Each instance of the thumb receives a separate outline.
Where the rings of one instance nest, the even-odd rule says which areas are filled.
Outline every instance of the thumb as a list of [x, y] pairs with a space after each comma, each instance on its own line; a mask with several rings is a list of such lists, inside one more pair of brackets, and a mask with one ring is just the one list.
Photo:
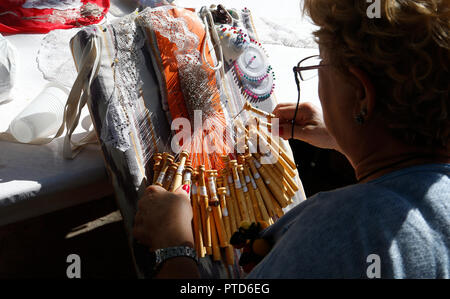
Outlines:
[[190, 185], [188, 184], [186, 184], [181, 186], [174, 191], [175, 194], [178, 194], [184, 196], [188, 201], [190, 198]]

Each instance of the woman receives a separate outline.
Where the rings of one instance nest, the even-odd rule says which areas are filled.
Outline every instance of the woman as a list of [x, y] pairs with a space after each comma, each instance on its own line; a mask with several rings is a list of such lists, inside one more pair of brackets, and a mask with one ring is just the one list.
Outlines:
[[[421, 278], [450, 278], [450, 160], [449, 153], [450, 123], [449, 83], [450, 73], [450, 2], [445, 0], [381, 1], [381, 19], [367, 17], [369, 2], [356, 0], [305, 0], [304, 8], [319, 29], [315, 34], [320, 48], [321, 63], [316, 68], [319, 74], [319, 95], [323, 112], [307, 103], [297, 106], [293, 104], [280, 104], [273, 112], [281, 121], [280, 135], [286, 139], [293, 137], [323, 148], [336, 149], [345, 155], [354, 167], [359, 184], [316, 195], [296, 207], [263, 232], [263, 237], [275, 239], [275, 245], [267, 256], [249, 274], [249, 278]], [[157, 187], [151, 186], [146, 197], [139, 202], [139, 211], [136, 217], [135, 238], [154, 249], [193, 243], [190, 225], [192, 214], [185, 192], [168, 193]], [[198, 275], [195, 262], [185, 256], [167, 260], [162, 266], [158, 277], [194, 277]], [[293, 130], [290, 123], [296, 114]]]

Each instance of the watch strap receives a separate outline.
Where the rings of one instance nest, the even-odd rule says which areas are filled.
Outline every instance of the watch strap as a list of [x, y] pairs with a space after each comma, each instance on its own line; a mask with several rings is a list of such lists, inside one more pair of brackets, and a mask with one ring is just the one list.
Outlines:
[[194, 259], [197, 264], [198, 260], [196, 251], [192, 247], [186, 246], [178, 246], [176, 247], [172, 247], [161, 249], [157, 249], [155, 252], [155, 268], [157, 268], [164, 262], [169, 259], [177, 257], [188, 257]]

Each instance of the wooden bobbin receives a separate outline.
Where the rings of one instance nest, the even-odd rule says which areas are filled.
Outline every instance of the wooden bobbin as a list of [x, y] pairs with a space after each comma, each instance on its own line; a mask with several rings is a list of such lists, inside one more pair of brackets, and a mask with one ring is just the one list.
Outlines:
[[272, 197], [272, 202], [275, 209], [276, 215], [277, 215], [279, 219], [280, 218], [284, 215], [284, 213], [281, 207], [274, 197]]
[[273, 147], [287, 163], [293, 170], [297, 169], [297, 167], [295, 163], [289, 156], [283, 148], [276, 142], [274, 142], [272, 138], [267, 134], [263, 131], [260, 131], [261, 134], [265, 137], [266, 137], [267, 142], [273, 146]]
[[258, 189], [265, 204], [268, 213], [270, 217], [274, 216], [276, 212], [272, 202], [272, 197], [270, 193], [267, 189], [264, 182], [261, 177], [258, 171], [253, 163], [249, 163], [251, 162], [251, 155], [246, 155], [245, 158], [247, 163], [250, 167], [250, 169], [253, 175], [253, 177], [257, 185]]
[[156, 184], [155, 183], [158, 177], [160, 171], [162, 167], [162, 162], [163, 158], [161, 153], [155, 153], [153, 157], [154, 162], [153, 171], [153, 177], [152, 184]]
[[233, 160], [229, 162], [232, 169], [234, 184], [238, 201], [239, 209], [241, 217], [241, 221], [250, 221], [250, 218], [249, 213], [247, 207], [245, 198], [238, 172], [237, 165], [237, 160]]
[[231, 166], [230, 165], [230, 158], [227, 156], [222, 156], [222, 159], [227, 166], [223, 171], [224, 180], [228, 185], [230, 192], [231, 202], [233, 206], [234, 217], [236, 230], [238, 229], [242, 220], [239, 208], [238, 200], [234, 183]]
[[228, 185], [228, 179], [227, 170], [223, 169], [221, 172], [222, 176], [222, 180], [223, 184], [226, 189], [226, 196], [225, 194], [226, 201], [226, 205], [228, 209], [230, 220], [230, 228], [232, 233], [236, 232], [238, 228], [237, 223], [236, 217], [235, 215], [237, 211], [235, 209], [235, 203], [232, 198], [230, 189]]
[[213, 261], [221, 261], [221, 254], [219, 245], [217, 229], [214, 221], [211, 221], [211, 231], [212, 245], [212, 249]]
[[258, 205], [259, 209], [261, 212], [262, 219], [267, 222], [270, 218], [269, 213], [257, 185], [252, 173], [250, 170], [250, 167], [247, 162], [246, 162], [244, 170], [244, 174], [250, 178], [251, 183]]
[[264, 111], [256, 108], [253, 106], [247, 101], [246, 102], [243, 107], [244, 110], [251, 112], [253, 112], [268, 119], [268, 121], [269, 123], [272, 118], [275, 118], [275, 115]]
[[178, 168], [178, 163], [172, 163], [168, 169], [165, 177], [163, 183], [163, 188], [167, 190], [169, 190], [170, 189], [173, 182], [173, 178]]
[[283, 192], [285, 196], [287, 201], [291, 202], [291, 198], [294, 197], [295, 193], [283, 175], [279, 174], [279, 172], [273, 164], [266, 164], [262, 163], [260, 154], [254, 154], [252, 155], [256, 158], [254, 159], [259, 162], [271, 179], [272, 182], [275, 182]]
[[193, 212], [193, 228], [195, 248], [199, 257], [202, 258], [204, 257], [206, 253], [206, 249], [204, 248], [202, 232], [201, 223], [201, 217], [200, 213], [199, 200], [196, 181], [192, 183], [191, 194], [191, 201]]
[[[269, 134], [268, 134], [263, 130], [256, 129], [258, 130], [255, 130], [259, 133], [260, 137], [265, 139], [276, 151], [285, 161], [294, 171], [297, 167], [293, 160], [290, 157], [280, 144], [276, 142], [271, 138]], [[261, 124], [267, 127], [268, 131], [271, 132], [272, 128], [272, 124], [270, 123], [264, 122], [260, 120], [255, 118], [257, 120], [258, 124]]]
[[282, 189], [277, 183], [273, 181], [271, 176], [267, 173], [265, 169], [253, 156], [249, 156], [249, 161], [250, 165], [254, 165], [264, 180], [265, 184], [271, 192], [280, 205], [280, 206], [284, 208], [285, 207], [289, 204], [290, 199], [285, 195]]
[[234, 250], [232, 245], [228, 245], [225, 250], [225, 258], [227, 265], [232, 266], [234, 266]]
[[171, 189], [170, 187], [170, 191], [174, 191], [179, 188], [182, 184], [183, 173], [185, 168], [185, 164], [187, 159], [189, 155], [188, 152], [184, 151], [183, 150], [180, 154], [180, 159], [178, 169], [177, 169], [173, 179], [173, 183]]
[[245, 179], [243, 173], [243, 165], [238, 165], [237, 170], [238, 168], [238, 173], [240, 181], [242, 185], [242, 189], [243, 189], [246, 206], [249, 214], [250, 221], [252, 222], [256, 222], [256, 219], [254, 210], [251, 197], [250, 196], [248, 188], [246, 184]]
[[[256, 220], [259, 221], [264, 220], [258, 200], [255, 193], [255, 189], [257, 189], [256, 183], [255, 182], [253, 187], [252, 183], [252, 179], [250, 176], [248, 166], [244, 158], [243, 171], [243, 176], [244, 174], [246, 184], [249, 191], [249, 196], [250, 194], [251, 201], [255, 215]], [[263, 207], [264, 205], [262, 201]]]
[[220, 199], [222, 212], [223, 221], [226, 233], [226, 238], [229, 243], [230, 240], [232, 235], [232, 231], [229, 213], [228, 210], [226, 203], [226, 195], [227, 191], [225, 187], [219, 187], [217, 190], [218, 195]]
[[281, 165], [282, 169], [280, 169], [283, 173], [286, 172], [292, 177], [293, 177], [297, 174], [295, 172], [296, 168], [293, 169], [285, 160], [285, 159], [278, 154], [277, 150], [275, 150], [271, 144], [267, 142], [266, 138], [265, 138], [258, 132], [256, 132], [259, 138], [259, 143], [260, 141], [261, 145], [268, 149], [270, 153], [273, 157], [276, 162], [276, 165]]
[[[299, 187], [292, 177], [291, 177], [289, 173], [286, 172], [284, 167], [281, 165], [279, 161], [275, 162], [277, 163], [271, 164], [275, 170], [278, 176], [284, 178], [294, 192], [294, 193], [299, 190]], [[253, 154], [260, 162], [262, 158], [262, 156], [261, 155], [256, 153], [257, 154]]]
[[219, 242], [219, 246], [223, 248], [227, 246], [228, 242], [222, 215], [219, 198], [218, 199], [216, 188], [216, 182], [215, 180], [217, 176], [217, 170], [207, 170], [206, 173], [208, 182], [208, 186], [210, 197], [209, 204], [212, 209], [215, 226], [218, 237]]
[[205, 166], [201, 165], [198, 168], [198, 188], [200, 208], [202, 216], [203, 227], [203, 231], [204, 237], [203, 235], [204, 244], [206, 248], [208, 254], [212, 254], [211, 247], [212, 247], [211, 230], [211, 207], [209, 206], [209, 202], [207, 190], [205, 182]]
[[278, 171], [273, 164], [262, 164], [258, 154], [253, 154], [253, 155], [257, 161], [261, 163], [262, 166], [270, 177], [272, 182], [276, 183], [286, 196], [289, 201], [295, 194], [295, 193], [282, 174], [278, 175]]
[[163, 165], [160, 172], [159, 171], [158, 177], [154, 184], [162, 187], [166, 176], [166, 174], [171, 164], [173, 163], [174, 157], [167, 153], [163, 153]]
[[194, 170], [191, 165], [191, 161], [189, 160], [187, 160], [185, 164], [183, 175], [183, 180], [182, 185], [191, 184], [192, 184], [194, 172]]

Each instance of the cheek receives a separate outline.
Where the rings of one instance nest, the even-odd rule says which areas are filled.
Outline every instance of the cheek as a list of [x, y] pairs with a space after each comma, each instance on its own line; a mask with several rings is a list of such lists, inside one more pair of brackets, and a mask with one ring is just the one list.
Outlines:
[[329, 77], [328, 79], [324, 73], [320, 70], [319, 71], [319, 76], [318, 93], [322, 108], [323, 115], [325, 124], [328, 128], [329, 118], [329, 114], [330, 108], [329, 106], [332, 99], [331, 100], [330, 89], [330, 84]]

